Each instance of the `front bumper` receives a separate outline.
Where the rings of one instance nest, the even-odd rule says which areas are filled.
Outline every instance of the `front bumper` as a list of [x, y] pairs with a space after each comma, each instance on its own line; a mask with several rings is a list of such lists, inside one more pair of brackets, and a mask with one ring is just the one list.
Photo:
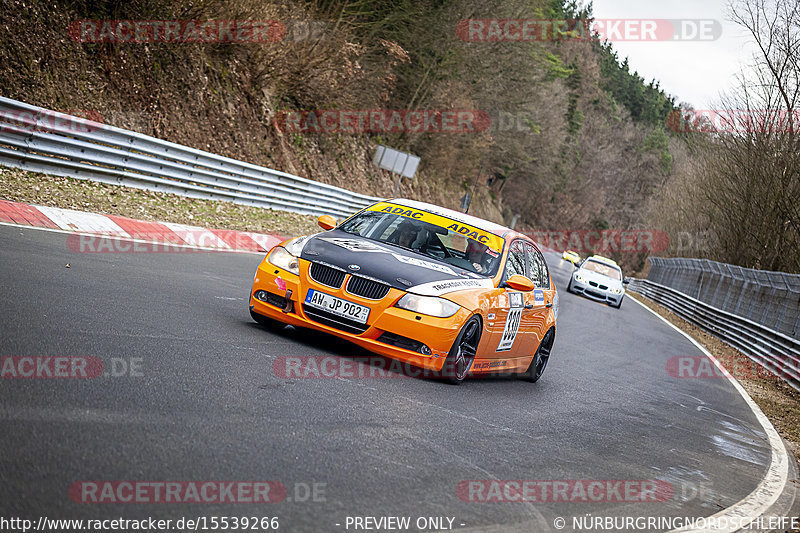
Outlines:
[[572, 288], [573, 292], [583, 295], [593, 300], [614, 305], [618, 305], [624, 297], [625, 291], [620, 294], [615, 294], [610, 287], [603, 288], [604, 286], [598, 283], [592, 282], [585, 279], [579, 281], [573, 274], [572, 281]]
[[[466, 309], [462, 308], [453, 316], [446, 318], [433, 317], [394, 307], [395, 303], [404, 295], [404, 291], [392, 288], [381, 300], [371, 300], [346, 292], [347, 278], [338, 289], [318, 283], [309, 276], [310, 263], [301, 259], [299, 276], [274, 266], [265, 259], [258, 267], [250, 294], [249, 305], [252, 311], [283, 323], [322, 331], [350, 341], [370, 351], [422, 368], [439, 371], [461, 327], [472, 314]], [[305, 306], [304, 301], [310, 288], [371, 308], [366, 326], [360, 327]], [[254, 296], [259, 291], [266, 291], [260, 300]]]

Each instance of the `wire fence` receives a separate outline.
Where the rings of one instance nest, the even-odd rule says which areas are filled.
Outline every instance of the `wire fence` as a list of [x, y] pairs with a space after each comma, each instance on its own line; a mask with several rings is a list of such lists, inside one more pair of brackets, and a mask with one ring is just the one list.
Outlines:
[[650, 257], [651, 266], [647, 280], [674, 289], [713, 307], [744, 318], [796, 339], [800, 338], [800, 275], [751, 269], [709, 260], [698, 259]]
[[672, 288], [647, 280], [633, 279], [628, 287], [632, 291], [637, 292], [665, 307], [685, 320], [716, 336], [737, 349], [759, 365], [800, 392], [800, 340], [794, 339], [765, 326], [755, 323], [748, 319], [734, 315], [718, 309]]

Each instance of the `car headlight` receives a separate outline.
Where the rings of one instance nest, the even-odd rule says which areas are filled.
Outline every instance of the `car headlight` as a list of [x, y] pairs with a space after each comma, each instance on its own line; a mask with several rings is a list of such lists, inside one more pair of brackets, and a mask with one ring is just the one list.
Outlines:
[[460, 306], [448, 300], [442, 298], [436, 297], [421, 296], [412, 294], [405, 294], [394, 306], [404, 309], [426, 315], [443, 318], [449, 317], [453, 315], [459, 310]]
[[275, 246], [268, 256], [268, 261], [275, 266], [288, 271], [299, 276], [299, 267], [298, 258], [290, 253], [284, 248], [280, 246]]
[[584, 281], [584, 278], [581, 276], [577, 274], [576, 273], [575, 278], [576, 280], [581, 282]]
[[613, 288], [612, 291], [615, 294], [622, 294], [623, 291], [622, 288]]

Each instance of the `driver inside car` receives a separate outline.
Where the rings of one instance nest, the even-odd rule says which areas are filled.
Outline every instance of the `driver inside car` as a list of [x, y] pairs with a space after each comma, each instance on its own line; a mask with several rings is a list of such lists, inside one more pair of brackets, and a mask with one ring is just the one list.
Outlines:
[[481, 273], [485, 273], [490, 271], [492, 262], [492, 257], [487, 253], [488, 247], [480, 243], [470, 240], [466, 250], [466, 257], [472, 264], [476, 272]]
[[419, 230], [414, 224], [408, 221], [402, 221], [397, 227], [390, 240], [394, 241], [400, 246], [411, 249], [413, 244], [417, 239]]

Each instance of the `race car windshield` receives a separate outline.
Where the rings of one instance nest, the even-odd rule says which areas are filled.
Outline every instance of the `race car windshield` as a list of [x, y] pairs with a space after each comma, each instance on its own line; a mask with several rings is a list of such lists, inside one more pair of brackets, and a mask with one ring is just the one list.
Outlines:
[[428, 257], [483, 276], [493, 276], [497, 271], [501, 254], [476, 241], [454, 231], [423, 221], [410, 219], [396, 214], [374, 211], [365, 211], [347, 220], [338, 228], [342, 231], [380, 242], [394, 245]]
[[622, 279], [620, 270], [611, 266], [599, 262], [593, 261], [587, 261], [583, 266], [584, 269], [601, 274], [615, 280], [620, 280]]

